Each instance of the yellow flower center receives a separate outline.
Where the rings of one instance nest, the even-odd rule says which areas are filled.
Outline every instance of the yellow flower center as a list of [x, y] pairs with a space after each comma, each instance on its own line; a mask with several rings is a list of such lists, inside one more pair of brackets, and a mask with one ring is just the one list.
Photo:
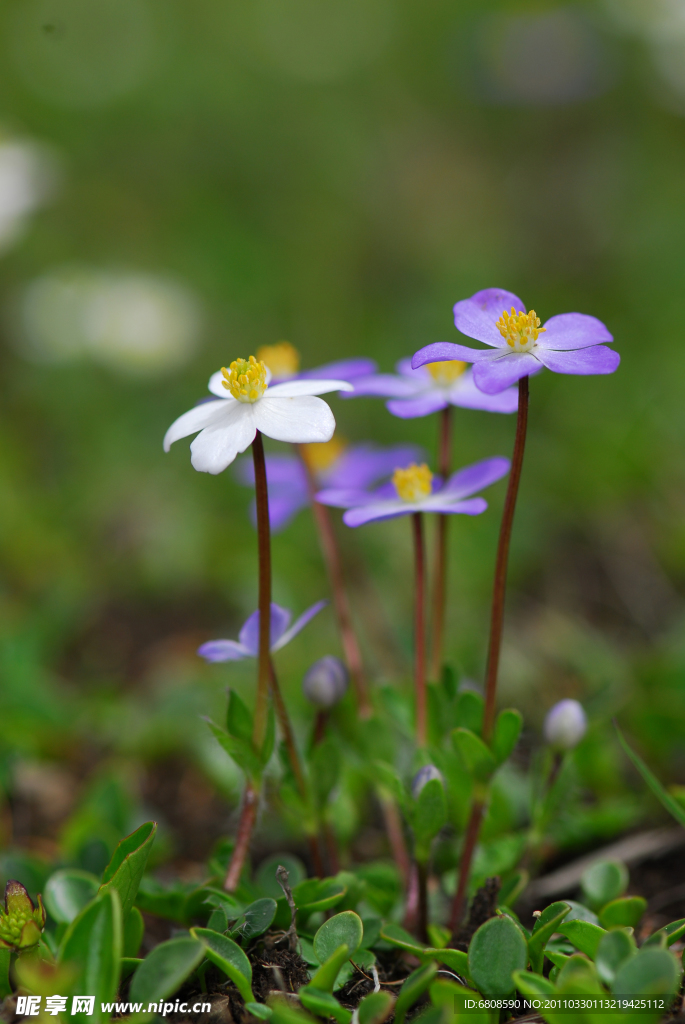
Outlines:
[[412, 503], [421, 501], [430, 495], [433, 475], [426, 464], [417, 465], [413, 463], [406, 468], [397, 468], [394, 472], [392, 479], [393, 484], [398, 495], [405, 502]]
[[260, 347], [257, 352], [257, 359], [266, 363], [274, 378], [286, 378], [294, 376], [298, 371], [300, 363], [299, 353], [292, 344], [286, 341], [281, 341], [273, 345], [265, 345]]
[[306, 443], [301, 445], [301, 452], [309, 468], [315, 475], [325, 472], [342, 454], [348, 443], [342, 439], [334, 436], [330, 441], [318, 443]]
[[243, 403], [253, 403], [262, 397], [267, 389], [266, 374], [266, 367], [263, 361], [257, 361], [255, 357], [251, 355], [248, 361], [240, 358], [233, 361], [228, 369], [222, 368], [222, 374], [224, 378], [222, 382], [224, 388], [229, 391], [232, 397]]
[[468, 364], [460, 360], [449, 360], [440, 362], [434, 362], [426, 364], [426, 368], [434, 379], [438, 385], [450, 385], [464, 372]]
[[522, 311], [517, 313], [512, 305], [510, 314], [505, 310], [497, 322], [497, 326], [502, 336], [513, 350], [517, 352], [528, 352], [535, 344], [539, 334], [547, 330], [540, 327], [540, 319], [532, 309], [528, 314]]

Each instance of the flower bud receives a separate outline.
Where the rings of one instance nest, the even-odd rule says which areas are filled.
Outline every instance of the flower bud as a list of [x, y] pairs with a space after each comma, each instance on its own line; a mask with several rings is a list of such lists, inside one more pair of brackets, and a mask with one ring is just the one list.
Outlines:
[[0, 946], [24, 949], [34, 946], [39, 942], [46, 918], [45, 912], [40, 895], [38, 897], [38, 906], [35, 907], [25, 887], [17, 880], [9, 880], [6, 885], [4, 910], [0, 906]]
[[308, 670], [303, 679], [303, 691], [306, 698], [317, 707], [325, 709], [330, 708], [342, 699], [347, 689], [349, 681], [349, 674], [347, 668], [339, 658], [332, 656], [325, 656], [313, 664]]
[[415, 800], [418, 798], [425, 785], [432, 780], [437, 778], [444, 787], [444, 780], [442, 774], [436, 766], [430, 764], [421, 768], [415, 775], [411, 785], [412, 795]]
[[587, 720], [585, 712], [580, 703], [573, 699], [566, 699], [559, 702], [551, 708], [546, 717], [543, 730], [546, 741], [553, 747], [561, 751], [567, 751], [573, 749], [582, 739], [587, 729]]

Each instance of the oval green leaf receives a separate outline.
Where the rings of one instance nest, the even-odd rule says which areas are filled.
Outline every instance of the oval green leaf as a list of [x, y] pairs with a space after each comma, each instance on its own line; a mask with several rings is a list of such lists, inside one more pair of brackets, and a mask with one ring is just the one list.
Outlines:
[[62, 924], [70, 924], [87, 904], [96, 897], [100, 883], [99, 879], [89, 872], [76, 869], [61, 869], [51, 875], [45, 886], [43, 897], [46, 908], [53, 920]]
[[624, 864], [618, 861], [600, 861], [591, 865], [583, 874], [581, 878], [581, 887], [587, 903], [594, 908], [599, 908], [623, 895], [628, 883], [628, 873]]
[[618, 996], [656, 996], [671, 997], [678, 987], [680, 976], [678, 964], [673, 954], [665, 949], [651, 947], [639, 950], [636, 955], [622, 964], [617, 973], [612, 988], [613, 993]]
[[349, 947], [349, 957], [353, 957], [362, 942], [363, 936], [363, 926], [361, 918], [353, 911], [345, 911], [335, 915], [323, 923], [314, 936], [313, 944], [316, 955], [323, 964], [343, 943]]
[[572, 944], [580, 951], [594, 960], [600, 941], [606, 933], [605, 929], [586, 921], [572, 920], [565, 920], [558, 926], [558, 931], [567, 937]]
[[637, 951], [634, 939], [626, 931], [615, 929], [606, 933], [602, 938], [598, 946], [595, 963], [599, 977], [608, 986], [612, 985], [619, 969], [623, 963], [633, 957]]
[[599, 914], [600, 924], [607, 929], [619, 927], [636, 927], [643, 915], [647, 907], [647, 902], [643, 897], [635, 896], [633, 897], [624, 897], [611, 901], [603, 907]]
[[402, 1024], [407, 1012], [418, 1000], [433, 982], [438, 968], [434, 961], [412, 972], [405, 981], [398, 995], [395, 1007], [395, 1015], [394, 1020], [395, 1024]]
[[[312, 985], [318, 990], [332, 992], [338, 980], [338, 976], [341, 969], [349, 959], [350, 952], [347, 944], [342, 944], [321, 964], [313, 976], [311, 980]], [[339, 983], [336, 987], [340, 987]]]
[[248, 958], [242, 948], [230, 938], [207, 928], [198, 927], [191, 929], [191, 935], [206, 944], [206, 956], [228, 976], [238, 989], [245, 1002], [255, 1002], [255, 997], [251, 989], [252, 973], [252, 967]]
[[73, 964], [79, 969], [73, 991], [96, 997], [92, 1015], [78, 1013], [73, 1015], [73, 1020], [95, 1022], [108, 1019], [109, 1014], [102, 1011], [101, 1004], [115, 999], [119, 982], [122, 947], [122, 911], [118, 893], [114, 891], [101, 893], [87, 905], [73, 921], [65, 933], [59, 952], [59, 962], [67, 964]]
[[393, 1011], [395, 1003], [395, 998], [391, 993], [382, 990], [370, 993], [361, 1000], [358, 1007], [358, 1014], [359, 1024], [382, 1024]]
[[[198, 939], [189, 936], [171, 939], [161, 943], [152, 950], [136, 971], [131, 984], [129, 997], [131, 1001], [147, 1004], [165, 999], [172, 995], [186, 980], [199, 965], [205, 956], [206, 945]], [[154, 1017], [153, 1013], [144, 1016]]]
[[327, 1019], [332, 1016], [340, 1024], [349, 1024], [352, 1018], [352, 1012], [343, 1008], [336, 998], [329, 992], [317, 989], [313, 984], [299, 988], [298, 994], [303, 1007], [321, 1017]]
[[322, 880], [316, 879], [307, 879], [293, 888], [293, 898], [298, 909], [311, 913], [330, 909], [342, 900], [347, 891], [346, 886], [332, 878]]
[[528, 957], [527, 945], [522, 933], [512, 919], [505, 916], [490, 918], [475, 933], [471, 941], [468, 954], [469, 973], [477, 989], [484, 995], [490, 997], [505, 997], [513, 991], [512, 971], [525, 969]]

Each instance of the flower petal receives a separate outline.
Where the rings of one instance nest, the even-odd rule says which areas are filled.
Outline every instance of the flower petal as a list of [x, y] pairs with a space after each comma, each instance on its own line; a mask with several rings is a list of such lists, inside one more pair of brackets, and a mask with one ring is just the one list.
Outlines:
[[430, 499], [423, 511], [439, 514], [455, 514], [478, 515], [485, 511], [488, 506], [487, 501], [481, 497], [472, 498], [453, 502], [439, 500], [440, 496], [436, 496], [435, 499]]
[[495, 321], [499, 319], [505, 309], [510, 312], [512, 305], [517, 312], [526, 312], [527, 308], [519, 297], [507, 290], [496, 288], [482, 290], [474, 294], [468, 301], [472, 302], [485, 312]]
[[613, 337], [603, 323], [595, 317], [579, 313], [558, 314], [544, 323], [544, 332], [539, 334], [537, 343], [540, 348], [556, 350], [575, 350], [613, 341]]
[[400, 418], [407, 419], [422, 417], [446, 408], [449, 403], [443, 389], [436, 388], [431, 390], [426, 390], [422, 395], [412, 399], [398, 399], [387, 401], [386, 407], [390, 413]]
[[493, 395], [486, 394], [477, 387], [473, 379], [473, 372], [468, 370], [458, 378], [448, 395], [448, 399], [452, 405], [460, 407], [500, 413], [514, 413], [518, 407], [518, 391], [514, 388], [508, 388], [503, 391]]
[[315, 497], [316, 501], [327, 506], [347, 509], [377, 502], [377, 495], [361, 489], [355, 488], [326, 488], [316, 493]]
[[397, 500], [375, 501], [363, 506], [350, 509], [343, 514], [343, 522], [350, 527], [356, 527], [372, 521], [390, 519], [408, 515], [422, 510], [420, 506], [408, 503], [398, 499]]
[[168, 452], [172, 443], [180, 439], [205, 428], [215, 421], [219, 421], [223, 415], [232, 404], [237, 404], [231, 399], [229, 403], [216, 401], [208, 401], [196, 406], [175, 420], [166, 432], [163, 443], [164, 451]]
[[609, 374], [616, 370], [620, 362], [620, 355], [615, 350], [602, 345], [589, 348], [584, 348], [571, 351], [555, 351], [548, 349], [538, 351], [538, 356], [544, 365], [555, 372], [571, 374], [589, 375], [594, 374]]
[[224, 407], [222, 416], [203, 430], [190, 445], [191, 455], [191, 463], [196, 470], [216, 474], [226, 469], [234, 460], [236, 455], [244, 451], [254, 439], [256, 431], [253, 413], [253, 405], [235, 401], [230, 403], [221, 403]]
[[213, 663], [218, 662], [235, 661], [254, 656], [253, 653], [240, 643], [230, 640], [219, 639], [206, 642], [199, 647], [197, 653], [206, 660]]
[[502, 478], [510, 470], [510, 460], [500, 456], [487, 459], [463, 468], [451, 475], [440, 492], [435, 495], [435, 500], [448, 495], [453, 499], [464, 498], [474, 494]]
[[474, 382], [478, 388], [488, 394], [496, 394], [503, 391], [512, 384], [525, 376], [533, 375], [542, 369], [542, 365], [532, 354], [511, 352], [500, 357], [479, 362], [474, 368]]
[[427, 385], [425, 379], [412, 380], [405, 377], [392, 374], [377, 374], [367, 377], [363, 377], [354, 381], [354, 388], [353, 392], [343, 395], [344, 398], [350, 398], [366, 396], [391, 398], [412, 396]]
[[325, 442], [332, 438], [335, 428], [335, 419], [328, 405], [322, 399], [311, 396], [292, 398], [281, 398], [273, 397], [268, 394], [250, 407], [254, 409], [254, 422], [257, 429], [273, 439], [293, 443]]
[[526, 308], [518, 297], [512, 293], [499, 289], [487, 289], [477, 293], [470, 298], [456, 303], [454, 307], [454, 324], [461, 333], [497, 348], [503, 347], [506, 343], [495, 323], [505, 310], [510, 311], [512, 305], [517, 311], [525, 311]]
[[384, 477], [391, 475], [398, 466], [404, 468], [412, 462], [420, 462], [425, 460], [425, 453], [419, 446], [406, 444], [383, 447], [367, 444], [358, 444], [347, 448], [329, 470], [321, 476], [329, 488], [362, 489], [370, 486]]
[[[308, 506], [309, 502], [308, 493], [303, 493], [269, 495], [269, 519], [272, 532], [277, 533], [286, 528], [299, 511]], [[255, 513], [252, 518], [256, 525], [256, 504]]]
[[416, 369], [428, 363], [439, 361], [461, 360], [467, 362], [475, 363], [491, 356], [490, 351], [474, 349], [460, 344], [445, 342], [437, 342], [424, 347], [416, 352], [412, 358], [412, 367]]
[[272, 651], [278, 651], [288, 643], [328, 604], [328, 600], [320, 600], [304, 612], [287, 631], [283, 632], [279, 640], [272, 645]]
[[320, 379], [293, 379], [271, 386], [266, 393], [265, 398], [289, 398], [316, 395], [339, 391], [353, 391], [353, 385], [343, 380], [335, 379]]
[[377, 364], [374, 360], [362, 357], [355, 357], [350, 359], [340, 360], [299, 373], [297, 377], [301, 379], [311, 378], [353, 381], [358, 378], [374, 374], [377, 368]]
[[[239, 634], [240, 644], [254, 657], [258, 657], [259, 647], [259, 630], [260, 614], [258, 609], [249, 616]], [[274, 645], [279, 641], [287, 629], [291, 618], [291, 612], [272, 602], [270, 612], [270, 648], [274, 650]]]

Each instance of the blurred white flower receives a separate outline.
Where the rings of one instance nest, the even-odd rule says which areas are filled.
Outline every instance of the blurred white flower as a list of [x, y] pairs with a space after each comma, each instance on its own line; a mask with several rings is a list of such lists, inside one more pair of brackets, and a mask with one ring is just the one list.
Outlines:
[[565, 751], [573, 749], [583, 738], [587, 729], [587, 717], [581, 704], [573, 699], [566, 699], [559, 702], [551, 708], [546, 717], [543, 730], [545, 739], [550, 746]]
[[146, 274], [101, 272], [92, 270], [66, 267], [52, 271], [30, 284], [23, 294], [21, 305], [21, 348], [23, 353], [38, 361], [61, 362], [86, 355], [117, 370], [140, 375], [171, 371], [186, 363], [197, 348], [201, 319], [198, 301], [187, 288], [170, 279]]
[[47, 148], [28, 140], [16, 139], [0, 135], [0, 252], [7, 250], [20, 235], [30, 213], [45, 201], [51, 192], [54, 179], [54, 158]]

